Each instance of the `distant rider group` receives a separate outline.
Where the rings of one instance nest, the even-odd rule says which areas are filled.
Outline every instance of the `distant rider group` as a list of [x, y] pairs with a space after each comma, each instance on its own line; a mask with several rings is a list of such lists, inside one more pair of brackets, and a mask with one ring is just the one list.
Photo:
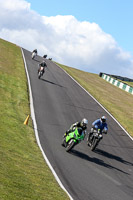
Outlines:
[[[42, 75], [43, 77], [44, 72], [45, 74], [45, 69], [47, 66], [47, 65], [44, 59], [45, 58], [48, 56], [46, 55], [43, 56], [43, 61], [38, 64], [38, 78], [40, 79]], [[38, 54], [37, 49], [35, 49], [33, 50], [31, 55], [32, 59], [35, 59], [35, 56], [37, 56], [37, 52]]]

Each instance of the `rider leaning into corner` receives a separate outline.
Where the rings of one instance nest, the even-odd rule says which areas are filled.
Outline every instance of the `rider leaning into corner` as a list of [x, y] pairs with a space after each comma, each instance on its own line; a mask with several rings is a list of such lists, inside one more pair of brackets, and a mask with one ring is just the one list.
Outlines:
[[95, 130], [101, 134], [104, 132], [106, 134], [107, 134], [108, 128], [106, 121], [106, 117], [104, 116], [103, 116], [99, 119], [95, 120], [92, 124], [91, 132], [88, 134], [87, 142], [88, 140], [88, 139], [92, 137], [93, 133]]
[[43, 68], [43, 74], [45, 71], [45, 69], [47, 66], [46, 62], [44, 60], [37, 66], [39, 66], [38, 71], [39, 72], [41, 68], [42, 66]]
[[83, 118], [81, 122], [77, 122], [71, 125], [70, 129], [66, 131], [66, 133], [64, 135], [65, 138], [69, 133], [74, 131], [76, 127], [77, 128], [82, 128], [82, 135], [83, 133], [85, 138], [87, 126], [88, 122], [88, 120], [84, 118], [84, 120]]

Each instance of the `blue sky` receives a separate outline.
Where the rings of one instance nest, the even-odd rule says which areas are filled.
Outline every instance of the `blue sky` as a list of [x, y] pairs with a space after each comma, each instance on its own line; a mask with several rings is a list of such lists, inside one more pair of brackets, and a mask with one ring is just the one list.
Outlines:
[[0, 38], [7, 40], [20, 46], [30, 51], [36, 48], [38, 49], [38, 54], [42, 56], [46, 54], [55, 61], [65, 65], [89, 72], [94, 73], [104, 72], [104, 73], [120, 75], [126, 77], [133, 78], [133, 38], [132, 40], [133, 30], [132, 22], [133, 16], [133, 0], [58, 0], [5, 0], [7, 1], [0, 0]]
[[31, 8], [41, 14], [50, 17], [50, 16], [63, 15], [72, 15], [76, 17], [79, 21], [85, 21], [94, 22], [98, 24], [102, 29], [104, 31], [112, 35], [120, 47], [127, 51], [129, 51], [133, 56], [133, 24], [132, 26], [133, 20], [133, 0], [46, 0], [29, 0], [27, 1], [31, 3]]

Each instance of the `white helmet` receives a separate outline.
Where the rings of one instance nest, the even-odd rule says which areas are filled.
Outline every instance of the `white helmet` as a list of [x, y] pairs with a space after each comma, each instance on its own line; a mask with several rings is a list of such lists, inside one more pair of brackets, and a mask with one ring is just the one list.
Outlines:
[[102, 115], [101, 120], [104, 124], [106, 122], [106, 118], [107, 117], [103, 116]]
[[84, 118], [83, 120], [82, 118], [81, 125], [82, 127], [86, 127], [88, 123], [88, 120]]

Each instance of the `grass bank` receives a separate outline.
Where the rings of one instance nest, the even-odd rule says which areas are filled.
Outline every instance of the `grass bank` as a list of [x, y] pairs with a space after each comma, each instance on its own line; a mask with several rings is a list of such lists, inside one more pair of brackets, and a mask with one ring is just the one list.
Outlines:
[[112, 114], [120, 123], [127, 131], [133, 138], [133, 95], [130, 94], [109, 83], [103, 79], [101, 78], [96, 74], [89, 73], [85, 72], [66, 66], [56, 63], [61, 67], [67, 72], [76, 80], [92, 95]]
[[27, 81], [25, 73], [23, 61], [20, 48], [15, 45], [0, 39], [0, 199], [3, 200], [54, 200], [65, 200], [69, 199], [59, 186], [45, 162], [39, 149], [36, 143], [31, 118], [29, 121], [29, 125], [27, 126], [23, 124], [24, 120], [30, 112], [29, 107], [28, 93], [27, 86]]

